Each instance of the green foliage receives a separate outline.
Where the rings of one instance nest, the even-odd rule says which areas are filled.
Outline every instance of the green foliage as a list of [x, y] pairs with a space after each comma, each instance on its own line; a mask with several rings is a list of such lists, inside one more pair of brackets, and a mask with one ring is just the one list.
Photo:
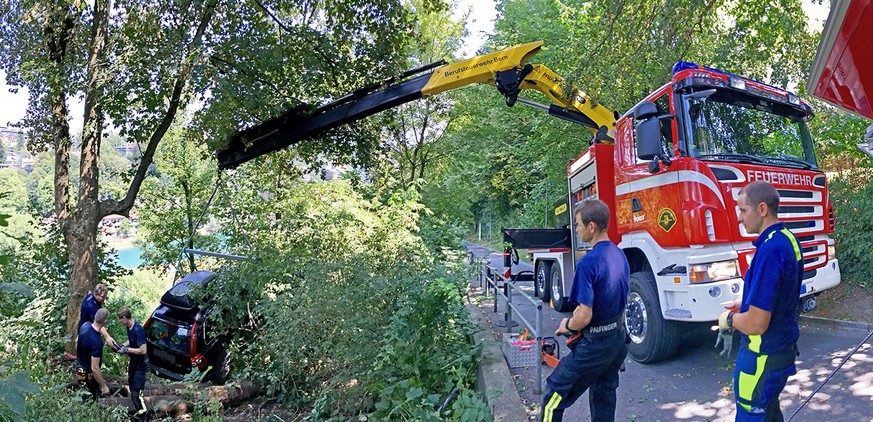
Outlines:
[[173, 129], [160, 146], [156, 156], [154, 174], [145, 180], [141, 193], [141, 205], [139, 209], [139, 239], [142, 246], [142, 258], [147, 266], [163, 268], [169, 265], [179, 265], [179, 256], [184, 246], [205, 250], [216, 250], [216, 238], [201, 233], [202, 225], [208, 222], [214, 210], [205, 208], [215, 185], [216, 164], [208, 155], [205, 145], [193, 134]]
[[[208, 104], [195, 115], [194, 122], [213, 146], [222, 145], [230, 135], [239, 129], [268, 119], [291, 107], [307, 110], [329, 98], [338, 98], [353, 90], [402, 71], [404, 45], [408, 40], [412, 24], [407, 6], [399, 0], [340, 0], [307, 5], [294, 1], [280, 0], [260, 3], [238, 2], [227, 3], [223, 12], [216, 16], [214, 26], [225, 31], [220, 44], [210, 46], [210, 62], [196, 78], [211, 87]], [[296, 153], [311, 163], [319, 163], [329, 157], [341, 163], [363, 163], [379, 148], [378, 127], [365, 125], [354, 128], [341, 128], [319, 138], [298, 145]]]
[[23, 181], [22, 175], [16, 171], [9, 169], [0, 169], [0, 191], [3, 195], [0, 198], [0, 211], [15, 211], [21, 213], [26, 212], [27, 194]]
[[[399, 302], [387, 328], [380, 353], [368, 377], [376, 382], [370, 385], [370, 391], [379, 395], [372, 415], [378, 420], [434, 420], [438, 417], [431, 411], [441, 398], [439, 394], [426, 395], [425, 392], [445, 392], [456, 386], [461, 392], [470, 392], [464, 373], [476, 367], [476, 354], [472, 353], [467, 338], [476, 330], [468, 319], [461, 299], [469, 279], [458, 264], [451, 266], [438, 265], [433, 272], [422, 275], [425, 282], [411, 285], [406, 297]], [[481, 401], [477, 400], [466, 407], [449, 412], [453, 419], [460, 420], [460, 415], [472, 409], [477, 415], [484, 408], [486, 412], [481, 414], [483, 420], [488, 416], [487, 407], [481, 406]], [[458, 263], [460, 258], [456, 256], [451, 259]]]
[[[19, 345], [24, 337], [35, 339], [45, 351], [60, 351], [65, 338], [66, 305], [68, 297], [67, 282], [69, 275], [69, 262], [65, 245], [57, 224], [37, 225], [19, 240], [22, 245], [10, 258], [6, 265], [0, 265], [0, 282], [4, 287], [0, 293], [0, 311], [9, 324], [0, 328], [0, 342], [12, 342], [5, 352], [13, 355], [20, 350]], [[130, 272], [118, 265], [114, 254], [105, 251], [105, 244], [98, 250], [99, 280], [110, 287], [121, 277]], [[0, 351], [0, 360], [4, 354]]]
[[39, 328], [27, 327], [32, 332], [30, 336], [22, 336], [18, 341], [15, 354], [3, 354], [4, 365], [0, 372], [0, 420], [41, 421], [62, 419], [60, 415], [75, 415], [75, 420], [91, 422], [121, 422], [129, 420], [126, 407], [105, 409], [90, 400], [90, 393], [84, 390], [68, 390], [67, 385], [71, 378], [70, 368], [66, 366], [56, 366], [52, 360], [46, 358], [47, 351], [42, 337], [35, 333]]
[[[244, 227], [256, 246], [254, 253], [256, 262], [222, 273], [222, 283], [213, 293], [222, 311], [217, 313], [224, 330], [235, 337], [234, 348], [235, 376], [262, 381], [270, 394], [278, 397], [289, 406], [308, 409], [312, 418], [345, 420], [354, 415], [372, 413], [374, 420], [436, 417], [437, 402], [457, 386], [462, 391], [471, 388], [475, 354], [466, 338], [470, 326], [460, 299], [469, 274], [457, 262], [461, 258], [433, 256], [414, 233], [421, 210], [413, 190], [384, 190], [367, 200], [344, 181], [298, 183], [266, 194], [252, 195], [248, 189], [234, 190], [234, 200], [240, 219], [249, 223]], [[242, 185], [265, 176], [263, 167], [257, 174], [239, 174]], [[242, 242], [232, 234], [233, 242]]]
[[873, 173], [869, 167], [857, 169], [840, 176], [829, 183], [830, 193], [836, 218], [836, 228], [834, 234], [837, 257], [840, 261], [840, 267], [843, 280], [856, 285], [873, 289], [873, 284], [869, 283], [869, 275], [873, 269], [873, 257], [868, 253], [873, 247]]
[[4, 413], [10, 412], [20, 419], [25, 414], [25, 394], [39, 392], [38, 387], [30, 381], [28, 372], [16, 372], [0, 379], [0, 417], [4, 416]]
[[864, 166], [870, 166], [870, 158], [858, 149], [855, 145], [862, 140], [866, 127], [871, 123], [867, 120], [847, 113], [821, 101], [813, 101], [817, 115], [810, 123], [810, 129], [816, 141], [816, 150], [820, 168], [833, 172], [842, 172]]

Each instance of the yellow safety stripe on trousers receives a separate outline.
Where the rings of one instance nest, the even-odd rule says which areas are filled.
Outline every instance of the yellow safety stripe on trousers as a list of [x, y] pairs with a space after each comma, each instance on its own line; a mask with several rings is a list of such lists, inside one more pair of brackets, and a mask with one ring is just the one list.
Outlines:
[[748, 349], [756, 353], [760, 353], [760, 348], [762, 340], [762, 336], [759, 334], [748, 334], [749, 342]]
[[553, 413], [559, 404], [561, 402], [562, 398], [559, 394], [555, 392], [549, 401], [544, 409], [543, 414], [543, 422], [552, 422]]
[[[748, 374], [740, 370], [738, 380], [739, 385], [737, 386], [739, 398], [751, 403], [753, 393], [761, 378], [769, 355], [759, 355], [756, 360], [756, 365], [755, 374]], [[751, 405], [738, 402], [746, 411], [751, 411]]]
[[148, 409], [145, 402], [143, 392], [141, 392], [138, 396], [141, 406], [142, 406], [140, 410], [135, 414], [139, 415], [144, 414], [148, 412]]
[[794, 235], [789, 231], [783, 227], [781, 231], [789, 240], [792, 244], [796, 257], [797, 261], [800, 261], [802, 257], [800, 248], [798, 244]]

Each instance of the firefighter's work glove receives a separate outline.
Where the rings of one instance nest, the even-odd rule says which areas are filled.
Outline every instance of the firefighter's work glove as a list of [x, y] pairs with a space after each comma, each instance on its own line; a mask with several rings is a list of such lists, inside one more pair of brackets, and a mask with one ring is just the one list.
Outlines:
[[720, 315], [719, 320], [719, 330], [722, 331], [732, 330], [734, 328], [728, 322], [729, 316], [732, 320], [733, 317], [732, 314], [736, 314], [732, 311], [725, 311]]
[[122, 346], [116, 351], [120, 354], [124, 355], [128, 354], [128, 346]]

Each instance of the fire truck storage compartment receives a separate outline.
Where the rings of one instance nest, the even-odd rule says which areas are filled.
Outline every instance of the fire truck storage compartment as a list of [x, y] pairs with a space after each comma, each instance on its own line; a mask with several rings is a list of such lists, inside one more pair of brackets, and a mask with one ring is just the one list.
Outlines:
[[571, 248], [571, 241], [570, 230], [565, 228], [551, 229], [527, 229], [503, 228], [504, 238], [504, 242], [510, 243], [514, 248], [519, 249], [561, 248]]

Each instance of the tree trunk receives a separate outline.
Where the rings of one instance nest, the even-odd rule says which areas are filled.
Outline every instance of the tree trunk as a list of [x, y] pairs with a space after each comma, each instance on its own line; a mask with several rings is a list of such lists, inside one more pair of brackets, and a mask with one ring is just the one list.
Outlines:
[[[52, 86], [57, 89], [51, 99], [51, 122], [52, 144], [55, 150], [54, 179], [54, 207], [55, 213], [69, 246], [70, 233], [66, 228], [70, 221], [70, 170], [69, 166], [71, 142], [69, 123], [69, 112], [66, 102], [64, 71], [67, 59], [67, 49], [75, 28], [75, 21], [70, 7], [58, 7], [53, 9], [44, 24], [44, 32], [46, 36], [46, 49], [53, 67], [53, 74], [50, 78]], [[70, 288], [67, 313], [67, 332], [73, 335], [73, 342], [67, 344], [66, 350], [71, 353], [75, 351], [74, 346], [76, 331], [76, 323], [79, 319], [78, 310], [84, 296], [74, 289]], [[77, 248], [75, 254], [68, 247], [69, 259], [72, 268], [76, 257], [82, 256], [83, 248]]]
[[103, 125], [102, 97], [104, 74], [107, 62], [106, 55], [109, 15], [111, 4], [110, 0], [95, 1], [87, 70], [87, 80], [84, 110], [85, 112], [81, 151], [79, 195], [76, 208], [70, 219], [64, 220], [63, 228], [65, 240], [68, 247], [70, 268], [69, 293], [70, 297], [67, 308], [67, 329], [71, 336], [71, 342], [68, 346], [68, 351], [72, 352], [77, 336], [77, 324], [82, 300], [97, 282], [98, 274], [97, 249], [97, 224], [102, 217], [99, 213], [99, 173], [98, 164]]

